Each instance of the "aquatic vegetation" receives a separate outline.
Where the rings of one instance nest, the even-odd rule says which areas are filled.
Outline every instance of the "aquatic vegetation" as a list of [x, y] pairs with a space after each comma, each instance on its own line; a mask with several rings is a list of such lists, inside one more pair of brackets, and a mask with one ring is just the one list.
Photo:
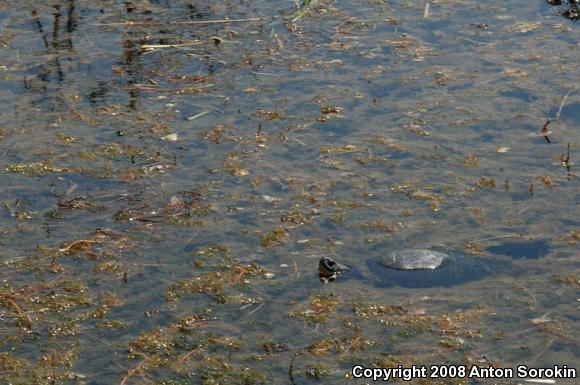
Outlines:
[[262, 236], [260, 242], [260, 246], [268, 248], [276, 246], [281, 245], [287, 242], [289, 235], [287, 231], [283, 226], [279, 226], [266, 235]]
[[[569, 0], [569, 5], [567, 5], [567, 8], [562, 8], [558, 9], [557, 14], [561, 15], [561, 16], [573, 21], [577, 21], [580, 20], [580, 5], [574, 0]], [[566, 2], [562, 0], [547, 0], [547, 4], [554, 6], [560, 6]]]
[[270, 355], [282, 352], [285, 352], [289, 350], [289, 346], [280, 343], [272, 342], [265, 342], [263, 345], [266, 352], [266, 354]]
[[232, 141], [239, 141], [239, 138], [231, 136], [226, 135], [228, 131], [227, 127], [223, 125], [219, 125], [214, 127], [213, 127], [208, 130], [201, 135], [202, 139], [213, 142], [216, 144], [219, 144], [227, 140]]
[[326, 106], [321, 108], [321, 112], [324, 114], [337, 114], [342, 112], [344, 110], [340, 107], [336, 106]]
[[171, 287], [166, 294], [166, 300], [175, 300], [180, 298], [187, 293], [193, 294], [198, 293], [222, 293], [224, 289], [224, 274], [221, 272], [206, 272], [192, 278], [178, 282]]
[[580, 276], [576, 275], [559, 275], [555, 277], [556, 281], [559, 282], [566, 284], [570, 284], [575, 286], [580, 287]]
[[474, 255], [479, 255], [483, 253], [484, 249], [481, 245], [474, 241], [472, 241], [467, 243], [464, 247], [464, 248], [469, 254]]
[[396, 224], [389, 223], [385, 223], [383, 219], [372, 222], [367, 223], [363, 223], [359, 226], [364, 229], [378, 229], [385, 230], [389, 232], [394, 232], [398, 230], [399, 226]]
[[425, 43], [419, 40], [407, 35], [400, 38], [392, 38], [385, 40], [385, 43], [393, 47], [398, 54], [404, 55], [408, 55], [415, 61], [423, 61], [429, 56], [436, 55], [429, 46]]
[[228, 258], [230, 254], [228, 249], [225, 245], [219, 244], [215, 244], [213, 245], [209, 245], [196, 250], [192, 253], [196, 256], [203, 257], [209, 259], [214, 259], [218, 258], [220, 259], [224, 259]]
[[142, 333], [138, 338], [130, 343], [129, 356], [140, 357], [136, 352], [147, 354], [155, 354], [169, 350], [174, 347], [176, 343], [173, 339], [173, 336], [165, 330], [159, 328]]
[[92, 269], [96, 272], [118, 273], [126, 272], [126, 268], [121, 262], [117, 261], [108, 261], [99, 264]]
[[43, 160], [29, 163], [8, 164], [5, 168], [6, 172], [25, 174], [34, 176], [39, 175], [50, 173], [70, 173], [78, 171], [72, 168], [58, 167], [54, 166], [52, 161], [48, 159]]
[[571, 230], [563, 237], [570, 245], [574, 245], [580, 242], [580, 230]]
[[343, 146], [337, 147], [322, 147], [320, 150], [321, 154], [333, 155], [360, 152], [367, 152], [367, 149], [353, 145], [348, 144]]
[[480, 162], [478, 158], [474, 155], [469, 155], [464, 159], [463, 164], [468, 167], [472, 167], [476, 168], [480, 166]]
[[238, 177], [244, 177], [249, 175], [249, 170], [244, 167], [243, 163], [237, 160], [235, 160], [236, 156], [233, 156], [233, 157], [223, 162], [221, 166], [223, 169], [232, 175]]
[[253, 114], [257, 117], [261, 117], [266, 118], [269, 120], [273, 120], [284, 119], [282, 112], [278, 111], [270, 111], [262, 109], [259, 109]]
[[538, 176], [536, 179], [540, 180], [544, 185], [545, 187], [549, 188], [554, 186], [555, 184], [553, 176], [543, 175], [542, 176]]
[[[161, 370], [174, 372], [175, 380], [167, 380], [179, 382], [179, 378], [191, 378], [193, 371], [194, 377], [204, 384], [263, 384], [264, 376], [258, 371], [247, 366], [233, 365], [219, 354], [220, 351], [239, 351], [243, 346], [244, 342], [236, 337], [193, 331], [187, 335], [183, 335], [181, 329], [157, 329], [142, 333], [136, 340], [130, 343], [129, 357], [141, 360], [123, 376], [122, 382], [127, 382], [133, 377], [140, 377]], [[208, 352], [211, 347], [212, 353]]]
[[495, 188], [496, 186], [496, 182], [494, 178], [488, 177], [481, 177], [476, 183], [476, 187], [480, 188], [488, 187]]
[[[3, 213], [0, 217], [0, 378], [8, 383], [50, 385], [99, 382], [129, 385], [343, 383], [354, 363], [383, 367], [427, 365], [439, 362], [507, 366], [523, 361], [545, 365], [574, 358], [577, 348], [574, 295], [579, 277], [571, 270], [578, 242], [576, 169], [578, 90], [570, 47], [577, 25], [557, 15], [574, 20], [574, 3], [523, 5], [510, 2], [354, 2], [258, 0], [250, 2], [101, 2], [10, 2], [4, 4], [0, 43], [3, 100], [0, 125]], [[504, 262], [512, 261], [523, 270], [452, 289], [379, 288], [355, 276], [338, 289], [319, 285], [315, 263], [323, 256], [348, 257], [349, 263], [362, 264], [391, 250], [432, 245], [459, 248]], [[465, 384], [465, 379], [445, 379], [434, 384]], [[497, 241], [515, 235], [527, 241], [514, 243]]]
[[385, 305], [370, 303], [357, 303], [353, 305], [353, 312], [356, 316], [366, 318], [375, 318], [380, 316], [393, 315], [401, 315], [407, 313], [407, 310], [400, 306], [396, 305]]
[[78, 154], [78, 157], [83, 160], [92, 161], [99, 160], [105, 158], [109, 158], [113, 159], [122, 156], [135, 156], [144, 154], [144, 150], [141, 148], [129, 145], [116, 143], [110, 143], [106, 144], [103, 144], [91, 150], [87, 151], [83, 151]]
[[362, 202], [350, 201], [344, 201], [332, 199], [328, 201], [327, 200], [326, 205], [331, 206], [342, 208], [357, 208], [366, 207], [370, 206], [370, 204]]
[[267, 382], [265, 376], [258, 371], [248, 366], [241, 366], [228, 364], [220, 356], [209, 356], [198, 364], [199, 376], [203, 385], [225, 385], [229, 384], [238, 385], [249, 385], [266, 384]]
[[380, 136], [376, 136], [371, 139], [367, 139], [367, 141], [373, 144], [374, 144], [386, 147], [397, 151], [406, 151], [407, 149], [405, 145], [400, 143], [398, 143], [393, 140], [392, 139]]
[[332, 351], [340, 351], [341, 347], [340, 342], [333, 338], [324, 338], [326, 339], [321, 339], [314, 342], [309, 346], [307, 347], [307, 351], [314, 356], [320, 356], [325, 355]]
[[298, 319], [303, 321], [308, 324], [313, 323], [323, 323], [328, 321], [332, 317], [335, 310], [340, 303], [339, 299], [330, 294], [328, 295], [315, 295], [308, 300], [308, 304], [304, 304], [297, 309], [289, 313], [288, 316], [293, 319]]
[[259, 277], [263, 277], [266, 272], [264, 269], [256, 264], [243, 265], [239, 264], [230, 265], [230, 262], [221, 265], [222, 271], [212, 271], [202, 272], [190, 278], [179, 281], [171, 286], [165, 293], [165, 299], [168, 301], [177, 301], [182, 298], [185, 294], [213, 294], [216, 302], [223, 304], [251, 304], [260, 302], [259, 299], [250, 297], [242, 294], [228, 294], [226, 289], [234, 286], [247, 287], [254, 280]]
[[281, 217], [281, 222], [293, 224], [291, 225], [295, 226], [301, 226], [308, 223], [309, 221], [308, 217], [306, 215], [299, 211], [294, 211], [292, 212], [287, 214], [283, 214]]
[[329, 376], [332, 372], [327, 366], [320, 364], [316, 364], [318, 365], [310, 365], [305, 369], [305, 373], [306, 377], [314, 379], [319, 381], [324, 379], [324, 378]]

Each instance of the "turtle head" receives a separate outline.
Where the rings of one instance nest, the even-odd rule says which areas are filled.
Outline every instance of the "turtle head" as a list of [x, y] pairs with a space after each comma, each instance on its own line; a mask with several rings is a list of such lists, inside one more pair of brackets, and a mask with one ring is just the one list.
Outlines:
[[339, 263], [328, 257], [322, 257], [319, 262], [319, 277], [321, 282], [326, 283], [334, 281], [338, 275], [342, 273], [351, 269], [351, 266], [344, 264]]

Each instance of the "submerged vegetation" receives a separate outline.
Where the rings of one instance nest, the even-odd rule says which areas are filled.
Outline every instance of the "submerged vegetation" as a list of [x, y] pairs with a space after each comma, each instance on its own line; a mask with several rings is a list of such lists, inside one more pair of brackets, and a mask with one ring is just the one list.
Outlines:
[[[354, 364], [385, 367], [450, 363], [507, 366], [528, 362], [538, 366], [577, 362], [580, 343], [578, 316], [578, 231], [576, 155], [580, 146], [578, 64], [572, 59], [577, 42], [576, 2], [527, 2], [289, 1], [61, 2], [7, 2], [1, 4], [0, 49], [3, 100], [0, 117], [0, 203], [0, 379], [9, 384], [228, 385], [343, 383]], [[315, 272], [320, 256], [337, 256], [359, 268], [390, 250], [438, 246], [494, 258], [495, 276], [457, 288], [407, 289], [392, 286], [381, 289], [359, 275], [322, 286]], [[441, 384], [466, 384], [465, 379], [444, 379]]]

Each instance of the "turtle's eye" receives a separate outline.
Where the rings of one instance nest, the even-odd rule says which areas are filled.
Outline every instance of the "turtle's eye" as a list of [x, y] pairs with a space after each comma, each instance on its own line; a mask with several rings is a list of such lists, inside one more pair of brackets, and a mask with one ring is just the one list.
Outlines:
[[327, 262], [328, 266], [333, 267], [337, 264], [335, 262], [331, 260], [327, 260]]

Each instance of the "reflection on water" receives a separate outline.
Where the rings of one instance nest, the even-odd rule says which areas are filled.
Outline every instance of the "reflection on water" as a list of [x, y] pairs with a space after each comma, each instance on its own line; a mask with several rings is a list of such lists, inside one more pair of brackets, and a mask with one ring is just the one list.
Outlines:
[[505, 242], [499, 245], [487, 248], [487, 251], [494, 254], [506, 255], [516, 259], [521, 258], [535, 259], [547, 255], [550, 249], [549, 244], [546, 240], [537, 240], [535, 241], [519, 241], [515, 242], [511, 241]]
[[[70, 0], [56, 3], [7, 1], [0, 5], [0, 73], [3, 81], [0, 120], [1, 175], [0, 256], [1, 377], [15, 384], [178, 384], [343, 383], [352, 365], [388, 367], [450, 363], [486, 366], [579, 366], [578, 306], [580, 221], [575, 155], [579, 150], [577, 68], [578, 24], [573, 22], [574, 2], [428, 2], [337, 2], [316, 1], [192, 2], [188, 1], [112, 2]], [[410, 290], [407, 277], [383, 277], [392, 273], [375, 263], [392, 250], [433, 249], [465, 255], [472, 279], [450, 287], [456, 275], [426, 289], [421, 277]], [[327, 285], [320, 283], [317, 266], [323, 256], [354, 267]], [[573, 384], [574, 380], [558, 379], [557, 384]]]

